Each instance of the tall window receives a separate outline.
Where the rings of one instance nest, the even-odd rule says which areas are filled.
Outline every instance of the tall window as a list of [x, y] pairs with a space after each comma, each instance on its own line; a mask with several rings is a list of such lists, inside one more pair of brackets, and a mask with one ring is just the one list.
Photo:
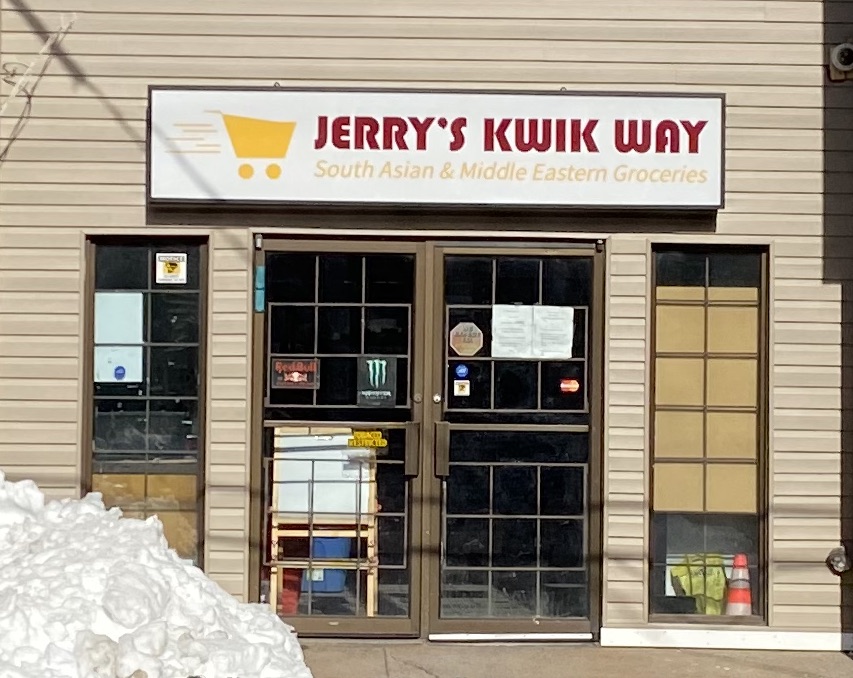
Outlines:
[[[741, 248], [707, 251], [658, 249], [654, 254], [654, 409], [652, 445], [652, 535], [650, 610], [653, 615], [700, 615], [702, 620], [753, 621], [763, 616], [764, 592], [762, 497], [764, 466], [765, 351], [764, 252]], [[743, 564], [748, 572], [749, 587], [730, 597], [730, 591], [743, 585]], [[727, 610], [727, 601], [737, 601]]]
[[136, 244], [94, 244], [94, 296], [92, 364], [93, 412], [91, 434], [91, 490], [103, 493], [105, 504], [122, 508], [126, 516], [142, 518], [158, 515], [170, 545], [183, 557], [199, 562], [199, 541], [204, 492], [200, 480], [203, 464], [200, 444], [202, 367], [204, 244], [164, 240]]

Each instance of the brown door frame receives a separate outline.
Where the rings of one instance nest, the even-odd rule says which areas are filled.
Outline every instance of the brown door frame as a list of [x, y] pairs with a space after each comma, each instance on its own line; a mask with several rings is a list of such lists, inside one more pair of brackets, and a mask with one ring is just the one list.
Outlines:
[[[602, 563], [602, 511], [603, 505], [602, 476], [603, 462], [602, 447], [604, 316], [604, 251], [594, 243], [569, 242], [562, 244], [502, 243], [475, 245], [463, 242], [432, 242], [429, 249], [432, 260], [430, 272], [433, 278], [430, 326], [434, 328], [431, 345], [424, 357], [428, 398], [425, 412], [428, 429], [433, 432], [435, 440], [424, 456], [424, 494], [431, 499], [431, 510], [426, 512], [425, 537], [431, 545], [422, 586], [428, 597], [422, 607], [422, 635], [436, 639], [473, 637], [479, 639], [520, 637], [530, 635], [588, 635], [594, 639], [598, 637], [601, 623]], [[590, 438], [587, 558], [591, 564], [589, 571], [589, 619], [443, 619], [439, 618], [442, 535], [442, 482], [436, 475], [438, 455], [445, 454], [446, 436], [435, 434], [438, 424], [448, 430], [480, 429], [490, 425], [444, 424], [445, 337], [442, 330], [444, 314], [444, 259], [447, 254], [566, 256], [592, 257], [593, 263], [592, 299], [587, 340], [590, 375], [589, 410], [590, 422], [588, 427], [567, 425], [517, 424], [490, 427], [511, 430], [535, 430], [588, 431]], [[433, 403], [432, 393], [442, 393], [441, 403]]]
[[[299, 252], [381, 254], [413, 254], [415, 258], [415, 292], [413, 301], [412, 342], [412, 423], [418, 427], [420, 442], [417, 449], [418, 471], [422, 469], [425, 446], [431, 438], [423, 421], [423, 373], [422, 364], [427, 330], [426, 319], [419, 317], [419, 309], [426, 308], [427, 271], [424, 243], [372, 239], [343, 241], [330, 239], [299, 240], [270, 236], [263, 237], [255, 251], [255, 269], [265, 265], [266, 255], [271, 252]], [[423, 471], [409, 478], [409, 551], [407, 555], [410, 569], [409, 617], [383, 617], [305, 616], [285, 618], [303, 636], [324, 637], [357, 637], [361, 636], [416, 637], [419, 633], [423, 597], [420, 587], [422, 579], [420, 554], [424, 547], [421, 542], [424, 500], [423, 493]], [[294, 420], [285, 422], [264, 422], [266, 353], [267, 345], [265, 300], [263, 312], [253, 311], [252, 370], [252, 404], [253, 412], [250, 461], [249, 600], [260, 600], [260, 578], [263, 551], [267, 546], [264, 539], [262, 470], [265, 439], [268, 430], [278, 425], [308, 425], [329, 426], [329, 421]], [[388, 422], [385, 428], [405, 428], [407, 424], [400, 422]], [[383, 422], [370, 422], [373, 426], [383, 427]], [[343, 425], [347, 422], [332, 422]]]
[[[263, 237], [254, 254], [255, 269], [265, 265], [266, 253], [288, 251], [340, 253], [357, 252], [415, 254], [416, 282], [413, 309], [413, 386], [412, 419], [420, 425], [420, 475], [410, 480], [410, 618], [302, 617], [285, 619], [304, 636], [345, 636], [426, 637], [446, 634], [512, 636], [523, 634], [589, 634], [596, 639], [601, 625], [602, 563], [603, 374], [604, 332], [604, 252], [600, 246], [579, 241], [553, 244], [508, 242], [478, 245], [463, 241], [422, 241], [381, 239], [378, 235], [362, 240], [302, 239], [274, 236]], [[439, 618], [439, 595], [441, 536], [441, 482], [436, 476], [437, 425], [443, 421], [444, 402], [433, 403], [433, 393], [443, 393], [444, 357], [443, 323], [444, 309], [443, 277], [445, 253], [495, 255], [584, 256], [593, 258], [593, 292], [588, 339], [590, 370], [590, 434], [588, 539], [590, 614], [588, 621], [568, 620], [478, 619], [443, 620]], [[262, 464], [265, 433], [272, 422], [264, 422], [266, 351], [266, 312], [253, 312], [252, 367], [252, 424], [250, 457], [249, 600], [259, 601], [263, 543]], [[512, 430], [553, 430], [555, 426], [535, 425], [511, 425]], [[293, 425], [327, 422], [291, 421]], [[575, 426], [560, 426], [560, 430], [579, 429]]]

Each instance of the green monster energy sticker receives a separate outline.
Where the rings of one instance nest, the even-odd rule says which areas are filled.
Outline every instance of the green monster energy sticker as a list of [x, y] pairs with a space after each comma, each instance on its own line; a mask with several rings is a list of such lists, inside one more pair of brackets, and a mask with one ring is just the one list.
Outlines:
[[359, 358], [358, 375], [358, 397], [357, 402], [358, 406], [371, 407], [393, 407], [396, 403], [397, 365], [397, 358], [380, 356], [364, 356]]

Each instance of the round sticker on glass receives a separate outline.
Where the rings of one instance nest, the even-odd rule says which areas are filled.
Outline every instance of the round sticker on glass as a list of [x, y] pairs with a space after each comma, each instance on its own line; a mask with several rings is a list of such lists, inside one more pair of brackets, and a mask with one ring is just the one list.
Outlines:
[[467, 365], [463, 364], [458, 364], [455, 368], [455, 374], [457, 378], [462, 379], [468, 376], [469, 372]]
[[117, 381], [120, 381], [124, 379], [126, 375], [126, 369], [122, 366], [116, 366], [114, 370], [114, 376]]

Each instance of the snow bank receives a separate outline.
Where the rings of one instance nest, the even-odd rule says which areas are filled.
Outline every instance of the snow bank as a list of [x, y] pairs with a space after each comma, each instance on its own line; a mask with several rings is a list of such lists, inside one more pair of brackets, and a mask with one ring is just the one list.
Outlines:
[[241, 604], [167, 547], [159, 520], [122, 519], [119, 509], [106, 510], [98, 493], [82, 499], [49, 502], [31, 481], [12, 483], [0, 471], [0, 678], [188, 678], [312, 678], [292, 629], [279, 620], [267, 606]]

